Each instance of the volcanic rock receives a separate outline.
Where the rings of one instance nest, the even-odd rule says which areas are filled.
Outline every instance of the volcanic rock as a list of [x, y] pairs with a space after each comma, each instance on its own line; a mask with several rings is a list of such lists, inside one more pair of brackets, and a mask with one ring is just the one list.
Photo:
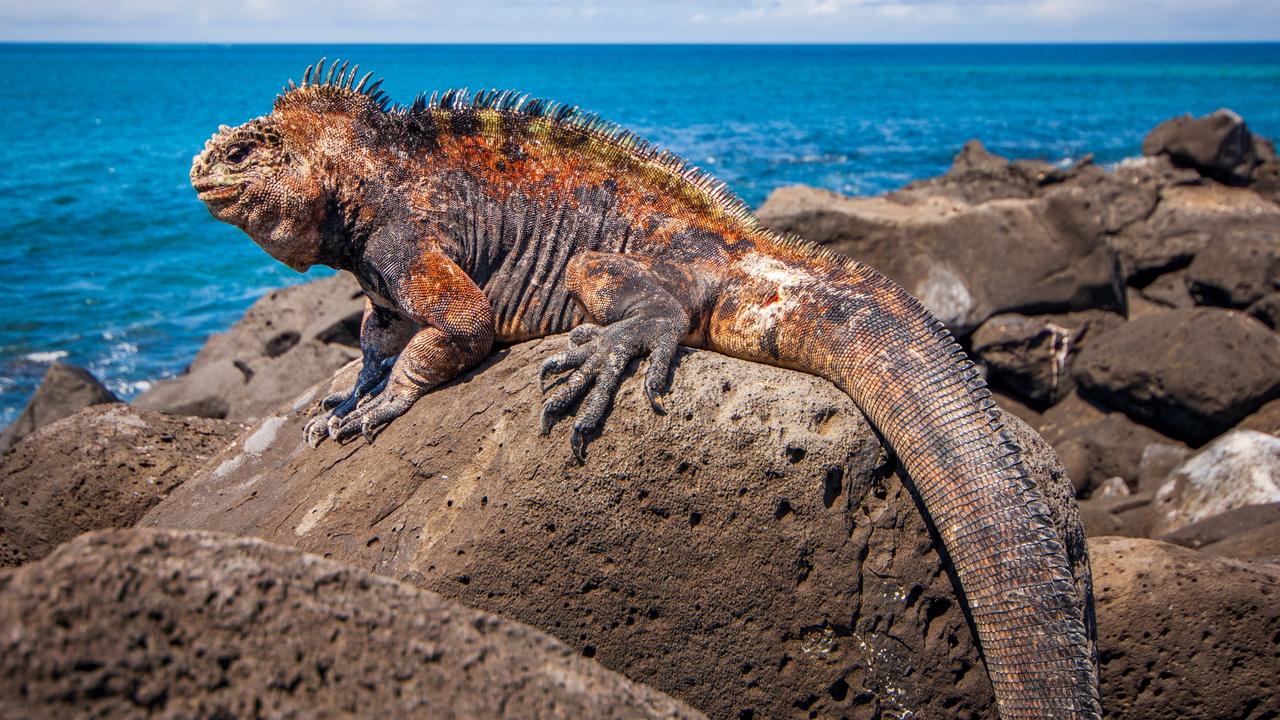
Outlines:
[[1163, 535], [1195, 522], [1247, 505], [1280, 502], [1280, 438], [1265, 433], [1238, 429], [1228, 433], [1210, 443], [1179, 465], [1157, 492], [1151, 530], [1153, 535]]
[[1280, 395], [1280, 336], [1242, 313], [1210, 308], [1180, 309], [1133, 319], [1122, 327], [1095, 337], [1074, 362], [1076, 379], [1085, 395], [1171, 436], [1199, 445], [1222, 433], [1269, 400]]
[[1197, 254], [1188, 270], [1188, 289], [1198, 304], [1244, 308], [1270, 294], [1280, 291], [1280, 222], [1274, 228], [1238, 234], [1227, 242], [1213, 243]]
[[1103, 706], [1108, 718], [1119, 720], [1159, 720], [1169, 718], [1267, 718], [1276, 697], [1280, 666], [1275, 641], [1280, 629], [1280, 566], [1218, 558], [1170, 544], [1134, 538], [1100, 537], [1089, 539], [1097, 601]]
[[1059, 315], [1028, 316], [1016, 314], [1001, 314], [989, 319], [972, 334], [971, 341], [973, 354], [986, 365], [992, 377], [1025, 399], [1041, 407], [1052, 404], [1068, 394], [1074, 386], [1071, 370], [1072, 361], [1089, 338], [1123, 324], [1124, 317], [1104, 311], [1084, 311]]
[[[654, 415], [636, 377], [625, 383], [601, 436], [589, 444], [585, 465], [575, 460], [569, 448], [570, 421], [558, 423], [547, 438], [538, 433], [539, 363], [566, 343], [558, 337], [513, 346], [458, 381], [432, 392], [373, 441], [308, 448], [302, 441], [302, 425], [327, 386], [314, 389], [256, 426], [235, 449], [228, 449], [145, 517], [143, 525], [215, 529], [259, 537], [351, 563], [539, 627], [633, 679], [661, 688], [718, 717], [859, 716], [913, 712], [921, 716], [991, 716], [991, 688], [948, 574], [919, 511], [859, 410], [831, 384], [813, 377], [705, 352], [681, 351], [666, 415]], [[1068, 485], [1048, 446], [1016, 419], [1005, 418], [1026, 451], [1028, 469], [1046, 489], [1076, 563], [1084, 543]], [[337, 388], [353, 381], [355, 367], [338, 375]]]
[[93, 406], [42, 428], [24, 438], [0, 462], [0, 567], [19, 565], [45, 556], [56, 546], [90, 529], [129, 527], [205, 462], [230, 443], [243, 426], [229, 421], [191, 417], [178, 417], [116, 403]]
[[211, 336], [186, 373], [158, 384], [132, 401], [138, 407], [176, 414], [253, 421], [320, 381], [328, 378], [338, 369], [359, 356], [359, 326], [364, 306], [363, 292], [350, 274], [342, 273], [332, 277], [273, 291], [258, 300], [228, 332]]
[[1280, 330], [1280, 292], [1275, 292], [1267, 295], [1258, 300], [1247, 309], [1248, 314], [1274, 330]]
[[1265, 504], [1243, 506], [1182, 527], [1158, 539], [1198, 550], [1214, 555], [1250, 559], [1280, 560], [1280, 502]]
[[1124, 290], [1112, 255], [1103, 241], [1096, 200], [1080, 189], [1056, 189], [1039, 198], [996, 200], [973, 205], [938, 194], [911, 204], [890, 197], [854, 198], [800, 186], [775, 190], [757, 212], [763, 222], [777, 230], [791, 232], [867, 263], [902, 284], [958, 333], [965, 335], [989, 317], [1002, 312], [1047, 313], [1096, 308], [1123, 309]]
[[1156, 126], [1142, 142], [1143, 155], [1167, 155], [1176, 165], [1193, 169], [1206, 176], [1225, 183], [1238, 184], [1246, 183], [1251, 177], [1255, 166], [1260, 162], [1253, 136], [1242, 117], [1229, 109], [1223, 108], [1207, 116], [1196, 118], [1188, 114], [1167, 120]]
[[1141, 285], [1156, 275], [1178, 269], [1191, 263], [1197, 253], [1210, 246], [1249, 242], [1274, 235], [1280, 224], [1280, 206], [1251, 190], [1224, 186], [1215, 182], [1195, 185], [1173, 185], [1160, 188], [1160, 201], [1149, 217], [1128, 226], [1121, 232], [1107, 236], [1107, 242], [1119, 255], [1126, 279]]
[[1135, 490], [1138, 486], [1139, 471], [1144, 452], [1153, 444], [1165, 445], [1174, 442], [1149, 428], [1134, 422], [1123, 414], [1098, 405], [1073, 392], [1061, 402], [1045, 411], [1039, 430], [1059, 455], [1079, 494], [1088, 495], [1110, 477], [1121, 477]]
[[226, 717], [637, 718], [702, 718], [701, 713], [605, 669], [535, 629], [469, 608], [368, 572], [256, 540], [209, 533], [156, 530], [120, 530], [91, 533], [63, 546], [46, 559], [0, 577], [0, 717]]
[[1275, 435], [1280, 437], [1280, 398], [1267, 403], [1258, 410], [1241, 421], [1237, 427], [1241, 429], [1250, 429]]
[[19, 415], [0, 435], [0, 453], [6, 452], [23, 437], [39, 428], [68, 416], [84, 408], [100, 404], [120, 402], [118, 398], [95, 378], [88, 370], [72, 365], [56, 362], [48, 369], [40, 385]]

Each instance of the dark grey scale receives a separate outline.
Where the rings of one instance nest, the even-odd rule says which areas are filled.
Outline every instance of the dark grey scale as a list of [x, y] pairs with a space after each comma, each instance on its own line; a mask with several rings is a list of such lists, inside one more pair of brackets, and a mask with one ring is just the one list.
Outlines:
[[616, 185], [610, 182], [579, 190], [571, 201], [550, 200], [537, 203], [515, 193], [502, 202], [491, 195], [476, 176], [457, 172], [446, 180], [456, 201], [444, 224], [456, 260], [491, 300], [496, 325], [503, 334], [531, 336], [565, 331], [582, 321], [583, 316], [564, 279], [569, 260], [582, 251], [619, 252], [630, 239], [637, 236], [636, 230], [616, 209]]

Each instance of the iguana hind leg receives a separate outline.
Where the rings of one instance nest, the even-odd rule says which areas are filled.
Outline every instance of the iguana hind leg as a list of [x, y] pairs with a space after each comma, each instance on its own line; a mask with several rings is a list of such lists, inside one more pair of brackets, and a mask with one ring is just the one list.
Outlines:
[[[599, 430], [631, 360], [647, 355], [650, 362], [644, 378], [644, 390], [655, 410], [661, 411], [660, 397], [667, 389], [671, 366], [681, 339], [689, 332], [690, 312], [670, 289], [675, 286], [667, 275], [679, 271], [648, 258], [588, 251], [574, 258], [567, 267], [568, 287], [588, 314], [601, 324], [582, 324], [570, 333], [568, 350], [545, 360], [541, 372], [546, 394], [542, 415], [542, 431], [547, 434], [557, 419], [578, 406], [571, 442], [576, 456], [584, 458], [586, 438]], [[545, 381], [551, 374], [570, 373], [548, 387]]]

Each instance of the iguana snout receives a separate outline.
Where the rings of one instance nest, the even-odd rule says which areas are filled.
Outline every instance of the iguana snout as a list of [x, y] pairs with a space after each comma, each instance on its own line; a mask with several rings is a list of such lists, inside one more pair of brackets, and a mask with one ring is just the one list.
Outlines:
[[236, 127], [223, 126], [206, 142], [202, 152], [193, 158], [190, 174], [191, 184], [214, 217], [243, 229], [270, 255], [296, 270], [303, 271], [318, 261], [322, 235], [324, 196], [323, 185], [310, 177], [302, 154], [291, 151], [287, 136], [277, 128], [275, 117], [268, 115]]

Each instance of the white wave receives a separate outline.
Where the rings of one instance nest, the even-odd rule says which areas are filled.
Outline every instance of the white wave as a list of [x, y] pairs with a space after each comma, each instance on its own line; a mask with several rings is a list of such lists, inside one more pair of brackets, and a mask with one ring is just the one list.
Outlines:
[[68, 356], [69, 352], [62, 350], [57, 350], [53, 351], [41, 351], [29, 353], [24, 356], [26, 360], [37, 363], [52, 363]]

